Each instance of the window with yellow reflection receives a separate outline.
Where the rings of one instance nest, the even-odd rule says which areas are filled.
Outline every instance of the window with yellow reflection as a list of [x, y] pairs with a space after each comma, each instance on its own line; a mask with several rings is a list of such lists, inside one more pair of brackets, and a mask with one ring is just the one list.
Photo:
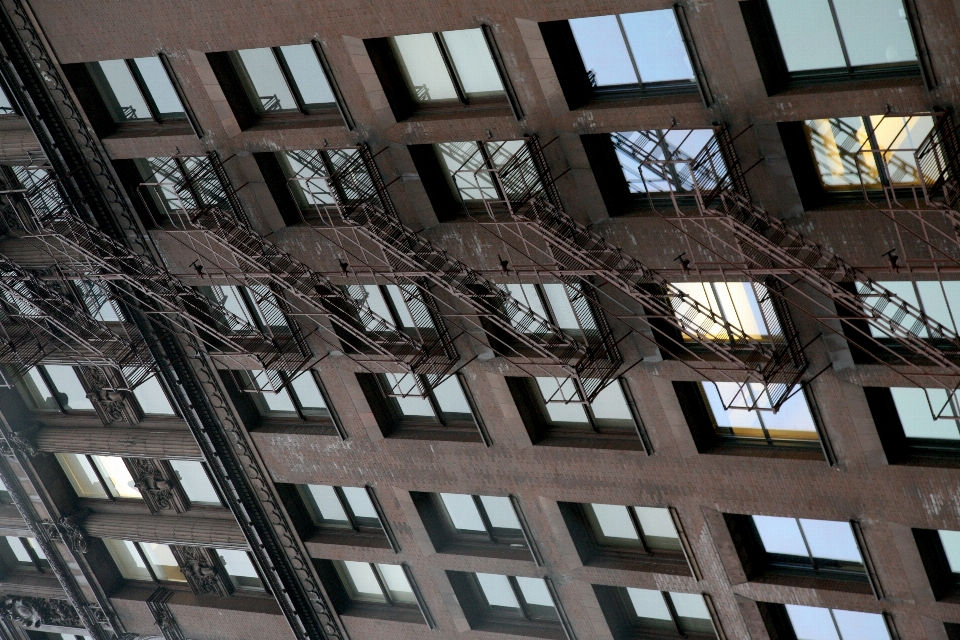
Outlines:
[[[674, 287], [685, 295], [674, 297], [673, 305], [675, 313], [683, 322], [684, 339], [728, 340], [732, 337], [760, 339], [773, 335], [781, 335], [781, 327], [770, 303], [770, 295], [764, 287], [748, 282], [695, 282], [691, 283], [674, 283]], [[766, 314], [761, 310], [764, 306], [769, 309]]]
[[804, 130], [823, 188], [829, 192], [864, 188], [877, 189], [886, 186], [913, 186], [934, 180], [937, 176], [923, 176], [918, 166], [914, 153], [933, 129], [935, 119], [931, 116], [885, 116], [850, 117], [810, 120], [804, 121]]
[[775, 413], [771, 408], [768, 395], [763, 385], [755, 383], [742, 384], [734, 382], [703, 382], [700, 386], [711, 414], [714, 428], [720, 437], [754, 441], [758, 444], [771, 444], [797, 442], [813, 442], [819, 439], [813, 416], [803, 390], [798, 390], [785, 401]]
[[96, 498], [129, 498], [138, 499], [142, 497], [122, 457], [58, 453], [56, 456], [68, 479], [79, 497]]
[[162, 544], [103, 538], [103, 541], [121, 573], [126, 579], [158, 582], [163, 581], [187, 582], [169, 546]]

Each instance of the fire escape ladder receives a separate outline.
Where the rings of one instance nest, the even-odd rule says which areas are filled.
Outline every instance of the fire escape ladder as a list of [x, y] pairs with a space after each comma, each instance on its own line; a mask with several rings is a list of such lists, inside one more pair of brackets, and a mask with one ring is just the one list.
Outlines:
[[766, 385], [772, 406], [779, 407], [799, 380], [807, 366], [801, 352], [792, 348], [790, 336], [771, 336], [766, 340], [754, 338], [717, 312], [686, 294], [658, 274], [576, 221], [563, 211], [538, 140], [533, 136], [516, 155], [498, 171], [501, 183], [513, 186], [522, 185], [521, 197], [511, 197], [514, 218], [530, 223], [529, 227], [546, 241], [558, 263], [566, 270], [590, 270], [601, 280], [640, 303], [648, 314], [672, 325], [686, 341], [695, 343], [705, 352], [735, 368], [748, 373], [751, 379]]
[[[710, 199], [703, 197], [700, 201], [700, 214], [719, 220], [733, 233], [749, 265], [767, 269], [785, 270], [792, 276], [832, 299], [854, 317], [863, 319], [897, 342], [903, 349], [955, 374], [960, 374], [960, 338], [955, 331], [932, 319], [919, 309], [833, 254], [769, 214], [751, 201], [744, 186], [738, 186], [742, 176], [729, 133], [720, 127], [718, 134], [693, 162], [695, 175], [712, 174], [716, 167], [725, 166], [729, 171], [728, 176], [712, 175], [710, 183], [727, 185]], [[861, 331], [865, 339], [877, 340], [870, 333]], [[888, 350], [877, 342], [877, 353]]]
[[[524, 351], [506, 357], [524, 359], [528, 353], [563, 367], [570, 373], [586, 402], [592, 401], [611, 379], [622, 362], [601, 314], [597, 314], [598, 337], [588, 336], [586, 345], [566, 335], [549, 320], [541, 316], [498, 286], [403, 225], [388, 194], [368, 148], [364, 146], [349, 160], [333, 168], [329, 181], [344, 220], [360, 229], [379, 246], [393, 270], [424, 272], [424, 278], [470, 306], [499, 333], [506, 336]], [[587, 305], [596, 305], [585, 293], [582, 300], [570, 301], [583, 311]], [[582, 291], [575, 281], [575, 290]], [[611, 351], [617, 358], [609, 358]]]
[[220, 252], [226, 252], [242, 274], [259, 274], [255, 276], [242, 276], [248, 281], [258, 281], [289, 296], [288, 302], [295, 301], [318, 315], [326, 316], [345, 335], [350, 346], [359, 346], [385, 359], [399, 362], [417, 375], [445, 375], [456, 362], [456, 357], [444, 344], [442, 332], [437, 332], [434, 340], [417, 340], [372, 311], [368, 304], [349, 295], [345, 290], [282, 251], [250, 228], [235, 192], [218, 157], [212, 153], [202, 158], [170, 159], [179, 163], [183, 182], [160, 184], [158, 191], [167, 193], [168, 215], [177, 229], [203, 232], [206, 240]]

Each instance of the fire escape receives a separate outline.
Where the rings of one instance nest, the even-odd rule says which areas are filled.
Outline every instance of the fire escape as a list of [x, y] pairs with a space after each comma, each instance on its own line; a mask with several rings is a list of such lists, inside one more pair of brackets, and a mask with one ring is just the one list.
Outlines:
[[[401, 221], [367, 147], [347, 150], [307, 152], [300, 163], [303, 168], [292, 180], [311, 186], [320, 221], [312, 226], [364, 263], [388, 270], [391, 279], [417, 286], [428, 297], [434, 287], [445, 292], [472, 310], [479, 318], [497, 353], [528, 372], [543, 366], [560, 367], [564, 374], [560, 378], [572, 380], [577, 393], [547, 401], [590, 402], [614, 377], [623, 362], [602, 314], [594, 314], [598, 325], [595, 331], [584, 331], [582, 341], [565, 334], [556, 324], [513, 296], [505, 289], [433, 245], [429, 240], [407, 228]], [[363, 242], [349, 241], [339, 229], [345, 223], [350, 230], [357, 230], [379, 250], [376, 256], [363, 247]], [[576, 314], [584, 318], [593, 302], [581, 291], [571, 296], [571, 304]], [[460, 315], [450, 321], [468, 322], [467, 317]]]
[[[557, 264], [561, 270], [576, 275], [560, 276], [566, 283], [580, 282], [581, 286], [610, 287], [641, 305], [647, 318], [670, 327], [674, 331], [660, 339], [662, 348], [696, 368], [713, 370], [714, 374], [745, 382], [732, 373], [738, 372], [752, 382], [763, 384], [772, 407], [776, 409], [785, 401], [805, 370], [806, 362], [792, 326], [781, 320], [778, 325], [784, 329], [779, 334], [761, 338], [749, 335], [734, 322], [682, 291], [658, 274], [576, 221], [564, 212], [537, 137], [529, 137], [516, 151], [491, 161], [499, 151], [489, 152], [482, 144], [477, 153], [486, 156], [484, 161], [466, 160], [460, 171], [465, 180], [477, 185], [484, 197], [486, 219], [480, 223], [501, 235], [508, 222], [520, 223], [509, 243], [539, 265]], [[774, 314], [772, 299], [761, 304], [765, 316]], [[525, 231], [529, 231], [541, 241], [537, 245]]]
[[[718, 127], [709, 143], [693, 158], [675, 156], [668, 161], [679, 182], [661, 168], [667, 163], [656, 156], [652, 145], [630, 155], [638, 162], [640, 173], [648, 172], [667, 183], [675, 210], [661, 216], [700, 247], [714, 253], [719, 264], [768, 283], [775, 282], [780, 290], [794, 295], [785, 297], [799, 312], [809, 314], [831, 332], [837, 329], [829, 323], [839, 321], [846, 337], [855, 340], [862, 350], [912, 384], [957, 389], [960, 372], [960, 339], [954, 329], [948, 328], [844, 260], [767, 213], [751, 200], [730, 134], [725, 127]], [[891, 205], [885, 212], [912, 213], [928, 228], [934, 227], [927, 216], [932, 212], [953, 218], [950, 197], [956, 193], [953, 181], [958, 160], [956, 137], [948, 121], [942, 119], [916, 152], [916, 166], [935, 166], [940, 170], [935, 180], [920, 178], [914, 188], [925, 194], [916, 201], [926, 204], [912, 209], [893, 205], [902, 194], [901, 188], [890, 185], [883, 189]], [[832, 310], [810, 291], [818, 292], [835, 303]], [[935, 184], [945, 196], [936, 200], [931, 196]], [[685, 207], [683, 197], [693, 196], [694, 208]], [[936, 245], [928, 239], [926, 243], [932, 252]], [[879, 171], [890, 171], [888, 162]], [[885, 150], [869, 152], [883, 156]], [[867, 165], [857, 160], [857, 168]]]

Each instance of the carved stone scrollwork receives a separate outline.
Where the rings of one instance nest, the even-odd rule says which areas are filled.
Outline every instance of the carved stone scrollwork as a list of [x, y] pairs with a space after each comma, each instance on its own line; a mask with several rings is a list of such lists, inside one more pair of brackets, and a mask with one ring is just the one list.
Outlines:
[[26, 628], [34, 628], [42, 626], [52, 626], [74, 628], [85, 628], [74, 607], [67, 601], [32, 597], [12, 596], [6, 596], [0, 603], [0, 616]]
[[186, 640], [185, 636], [181, 630], [167, 602], [172, 598], [174, 592], [159, 586], [156, 591], [147, 598], [147, 604], [149, 609], [153, 615], [155, 623], [160, 630], [165, 640]]
[[42, 453], [36, 446], [35, 437], [39, 430], [35, 427], [29, 429], [13, 432], [4, 439], [0, 437], [0, 454], [10, 459], [16, 459], [16, 451], [32, 457], [34, 457]]
[[87, 536], [81, 525], [91, 511], [85, 508], [54, 520], [50, 519], [39, 521], [50, 540], [63, 543], [75, 552], [85, 554], [87, 550]]
[[114, 370], [97, 367], [85, 366], [78, 367], [81, 380], [87, 391], [87, 397], [93, 405], [102, 422], [107, 425], [117, 422], [126, 422], [130, 424], [137, 424], [143, 419], [143, 414], [131, 392], [123, 389], [126, 385], [121, 373]]
[[229, 596], [233, 591], [233, 586], [231, 581], [220, 561], [215, 550], [201, 547], [173, 545], [171, 549], [179, 564], [182, 572], [188, 583], [196, 595], [217, 595], [223, 597]]
[[180, 485], [175, 472], [168, 461], [162, 460], [139, 458], [124, 458], [125, 463], [134, 481], [134, 485], [140, 492], [149, 509], [154, 513], [164, 510], [173, 510], [179, 513], [187, 511], [190, 505], [189, 499]]

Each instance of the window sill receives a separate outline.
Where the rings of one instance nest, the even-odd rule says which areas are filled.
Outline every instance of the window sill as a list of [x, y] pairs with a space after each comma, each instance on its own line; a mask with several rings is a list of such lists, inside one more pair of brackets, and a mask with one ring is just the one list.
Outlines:
[[401, 440], [421, 440], [476, 443], [484, 443], [478, 429], [477, 425], [451, 425], [447, 426], [436, 424], [401, 424], [393, 425], [389, 430], [383, 430], [385, 438]]
[[682, 553], [670, 554], [662, 552], [649, 556], [640, 551], [634, 552], [628, 550], [620, 551], [610, 551], [598, 548], [593, 556], [583, 562], [585, 566], [595, 567], [605, 569], [611, 569], [691, 577], [691, 572], [686, 559]]
[[492, 104], [486, 102], [469, 105], [458, 103], [452, 105], [420, 106], [410, 115], [400, 121], [404, 122], [437, 121], [467, 119], [508, 117], [514, 118], [508, 102], [498, 100]]
[[307, 128], [346, 127], [339, 111], [334, 109], [329, 111], [307, 114], [296, 112], [265, 114], [258, 117], [254, 123], [243, 129], [249, 132]]
[[304, 421], [298, 418], [261, 418], [259, 425], [254, 431], [264, 433], [296, 434], [341, 437], [331, 419], [317, 418]]
[[907, 453], [889, 464], [904, 466], [937, 468], [956, 469], [960, 469], [960, 450], [955, 452], [923, 451], [919, 451], [913, 448], [908, 448]]
[[924, 84], [919, 66], [895, 71], [878, 71], [873, 73], [853, 74], [832, 74], [812, 75], [805, 77], [796, 77], [788, 79], [784, 89], [768, 94], [771, 96], [810, 95], [820, 95], [830, 91], [866, 91], [889, 88], [898, 88], [914, 86], [923, 88]]
[[846, 579], [790, 574], [768, 571], [755, 578], [751, 578], [751, 582], [793, 587], [870, 595], [874, 594], [865, 573], [862, 579]]
[[634, 90], [610, 91], [602, 91], [593, 93], [585, 103], [575, 109], [571, 109], [571, 112], [590, 110], [647, 107], [681, 104], [702, 104], [702, 98], [696, 84], [691, 84], [686, 86], [678, 87], [670, 91], [664, 91], [646, 92]]
[[410, 623], [425, 625], [424, 618], [417, 605], [404, 603], [392, 605], [366, 602], [351, 601], [338, 613], [342, 616], [349, 617], [370, 618], [388, 621]]
[[808, 444], [781, 443], [769, 444], [728, 441], [719, 441], [699, 452], [703, 454], [752, 457], [803, 460], [822, 462], [826, 461], [824, 454], [819, 441]]
[[530, 551], [526, 546], [516, 547], [505, 544], [487, 543], [473, 543], [453, 540], [436, 546], [437, 552], [442, 554], [501, 559], [534, 562]]
[[638, 435], [634, 432], [619, 434], [587, 432], [577, 433], [561, 432], [555, 429], [550, 429], [545, 436], [537, 440], [533, 443], [538, 446], [583, 448], [590, 449], [604, 449], [626, 451], [645, 451], [643, 444]]
[[184, 119], [166, 122], [161, 124], [152, 121], [132, 123], [132, 122], [117, 124], [114, 130], [108, 136], [103, 136], [104, 140], [172, 136], [195, 136], [195, 133], [188, 121]]
[[501, 619], [483, 619], [470, 624], [471, 629], [481, 631], [511, 635], [543, 638], [549, 640], [566, 640], [567, 637], [560, 623], [553, 623], [530, 621], [521, 619], [516, 621], [508, 621]]
[[[351, 529], [345, 529], [341, 531], [330, 529], [317, 529], [305, 542], [308, 548], [312, 545], [328, 545], [391, 549], [389, 541], [382, 530], [378, 532], [355, 531]], [[323, 558], [323, 555], [317, 555], [316, 558]]]

